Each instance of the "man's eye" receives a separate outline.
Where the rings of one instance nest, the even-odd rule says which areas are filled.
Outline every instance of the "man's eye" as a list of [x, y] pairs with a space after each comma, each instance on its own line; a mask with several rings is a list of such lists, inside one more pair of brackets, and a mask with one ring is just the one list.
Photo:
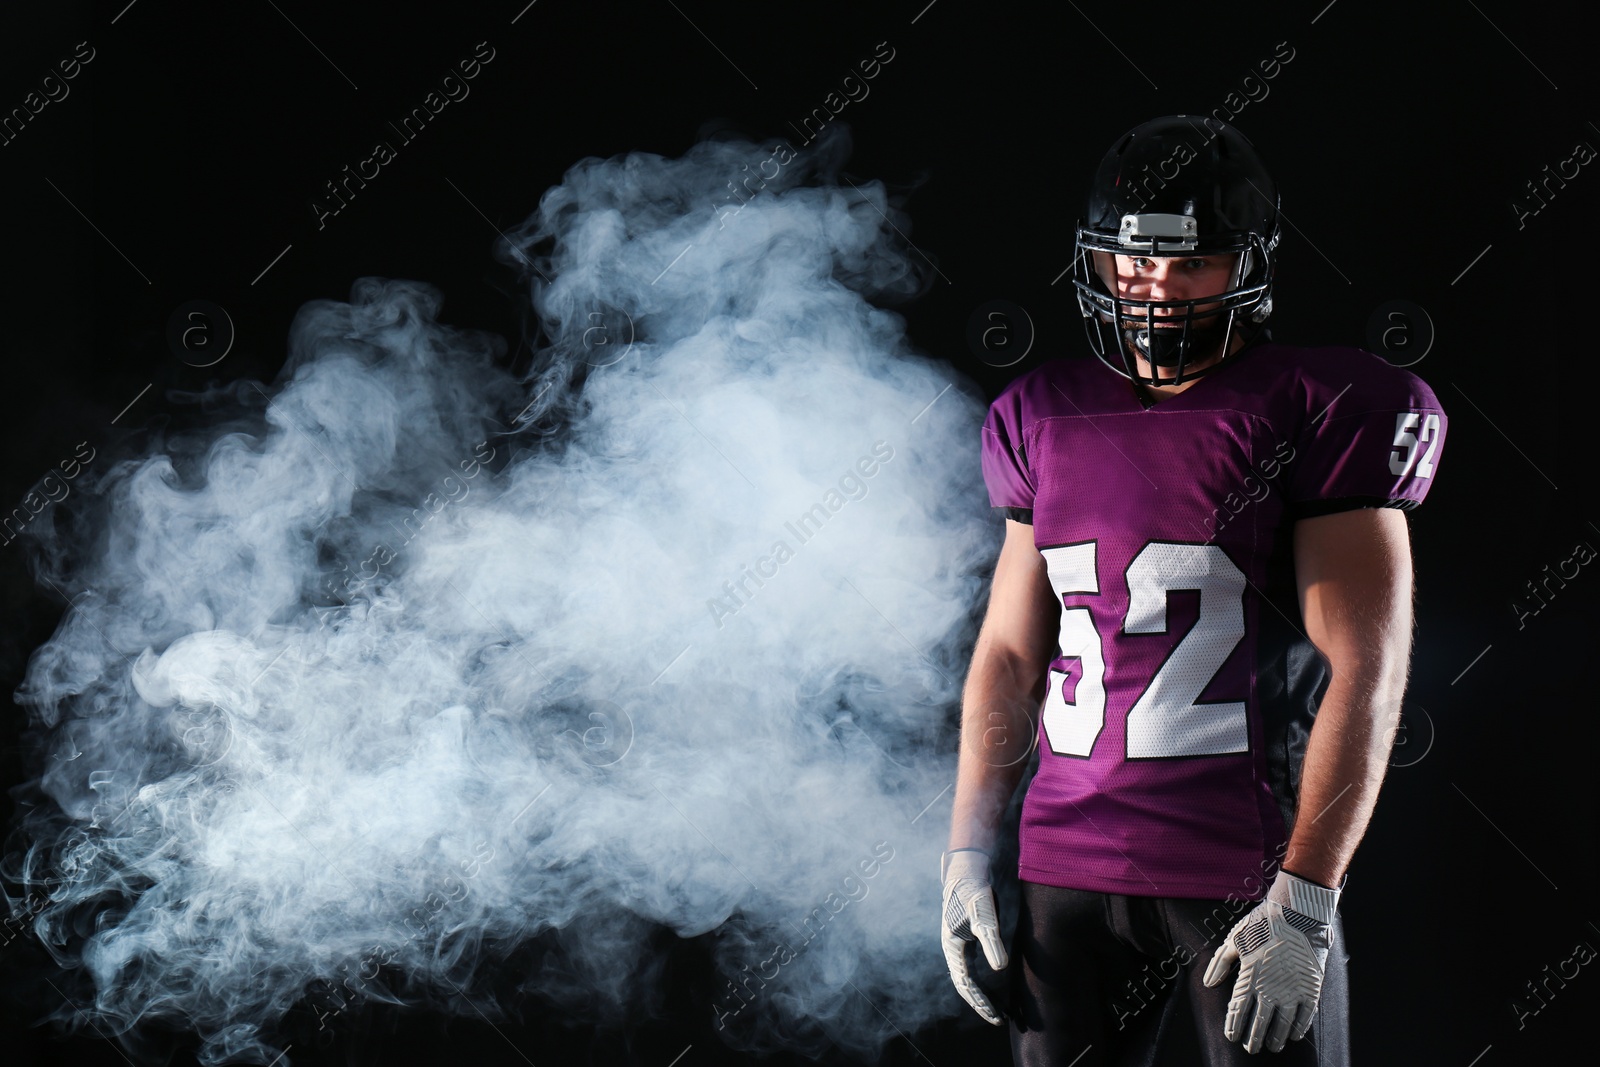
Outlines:
[[1208, 265], [1207, 261], [1203, 259], [1197, 258], [1188, 261], [1188, 266], [1192, 269], [1198, 270], [1201, 269], [1205, 269]]

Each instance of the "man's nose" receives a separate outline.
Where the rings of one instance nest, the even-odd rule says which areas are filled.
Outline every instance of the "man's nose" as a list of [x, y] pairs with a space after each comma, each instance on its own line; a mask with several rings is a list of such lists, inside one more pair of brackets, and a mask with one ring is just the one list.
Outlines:
[[1175, 292], [1177, 288], [1177, 276], [1171, 273], [1170, 267], [1162, 263], [1147, 274], [1147, 279], [1149, 283], [1149, 299], [1158, 300], [1176, 299]]

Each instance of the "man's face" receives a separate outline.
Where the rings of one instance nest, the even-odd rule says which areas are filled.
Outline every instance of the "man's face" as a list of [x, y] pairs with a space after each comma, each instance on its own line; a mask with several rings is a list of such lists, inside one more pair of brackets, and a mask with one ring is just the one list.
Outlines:
[[[1095, 252], [1095, 266], [1108, 289], [1113, 289], [1121, 299], [1144, 301], [1181, 301], [1221, 295], [1235, 287], [1236, 254], [1200, 256], [1139, 256]], [[1228, 315], [1221, 314], [1193, 321], [1190, 326], [1192, 353], [1187, 364], [1198, 367], [1222, 357], [1220, 349]], [[1159, 308], [1152, 312], [1158, 330], [1181, 331], [1184, 309]], [[1143, 313], [1134, 318], [1124, 317], [1121, 330], [1143, 330], [1146, 325]], [[1162, 351], [1168, 346], [1157, 346], [1157, 365], [1174, 367], [1177, 357], [1163, 358]], [[1196, 305], [1196, 316], [1219, 307], [1218, 302]], [[1130, 342], [1130, 348], [1141, 361], [1147, 361], [1146, 353]], [[1162, 326], [1161, 319], [1174, 320]]]

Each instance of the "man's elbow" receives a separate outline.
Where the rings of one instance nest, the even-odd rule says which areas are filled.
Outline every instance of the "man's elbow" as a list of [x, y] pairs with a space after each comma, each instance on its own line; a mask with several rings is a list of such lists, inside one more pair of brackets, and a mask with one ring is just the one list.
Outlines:
[[1402, 699], [1409, 677], [1411, 644], [1408, 630], [1399, 635], [1384, 639], [1359, 641], [1318, 649], [1322, 653], [1332, 679], [1331, 684], [1346, 685], [1375, 699], [1397, 703]]

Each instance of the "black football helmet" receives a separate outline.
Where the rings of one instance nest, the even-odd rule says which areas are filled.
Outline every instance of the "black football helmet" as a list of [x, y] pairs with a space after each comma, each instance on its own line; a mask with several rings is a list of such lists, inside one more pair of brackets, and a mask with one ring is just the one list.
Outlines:
[[[1278, 193], [1250, 142], [1239, 131], [1215, 118], [1180, 116], [1161, 117], [1142, 124], [1120, 137], [1099, 165], [1088, 198], [1086, 216], [1076, 231], [1075, 286], [1090, 343], [1097, 356], [1120, 375], [1148, 385], [1173, 385], [1199, 377], [1227, 361], [1188, 371], [1187, 364], [1227, 350], [1236, 331], [1250, 340], [1261, 330], [1271, 311], [1276, 247], [1280, 238]], [[1193, 300], [1138, 300], [1119, 297], [1114, 267], [1105, 275], [1094, 252], [1150, 257], [1185, 257], [1236, 254], [1228, 290]], [[1140, 375], [1135, 350], [1150, 362], [1150, 377]]]

